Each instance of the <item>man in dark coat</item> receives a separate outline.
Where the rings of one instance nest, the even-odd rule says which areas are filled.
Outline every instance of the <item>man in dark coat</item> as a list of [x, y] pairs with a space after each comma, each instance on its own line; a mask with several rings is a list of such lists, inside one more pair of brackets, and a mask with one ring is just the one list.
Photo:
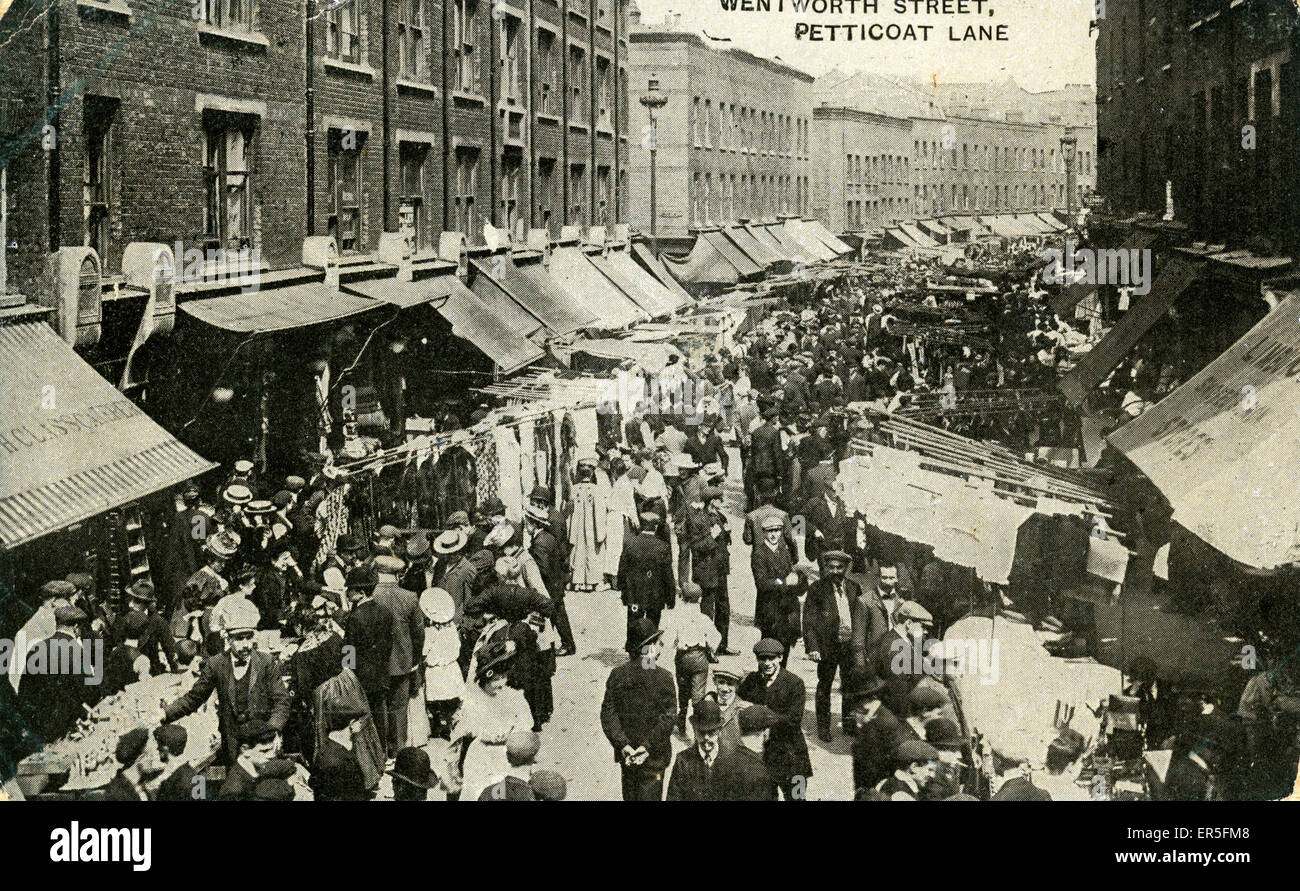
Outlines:
[[526, 510], [526, 520], [532, 532], [529, 552], [537, 566], [553, 605], [551, 617], [562, 647], [557, 656], [571, 656], [577, 651], [565, 603], [565, 599], [570, 573], [563, 546], [559, 541], [552, 528], [549, 513], [544, 507], [530, 504]]
[[728, 455], [720, 437], [716, 431], [716, 422], [711, 418], [705, 418], [686, 442], [683, 450], [702, 466], [715, 462], [720, 464], [725, 472], [728, 466]]
[[712, 619], [721, 636], [717, 655], [736, 655], [728, 646], [730, 611], [728, 588], [728, 578], [730, 567], [729, 551], [731, 536], [722, 508], [723, 491], [711, 486], [703, 489], [701, 495], [704, 506], [690, 510], [687, 525], [688, 546], [692, 557], [692, 579], [702, 589], [701, 611]]
[[641, 527], [638, 534], [626, 540], [619, 562], [617, 581], [623, 604], [627, 607], [628, 645], [634, 642], [632, 630], [638, 619], [647, 618], [657, 627], [660, 613], [675, 602], [676, 587], [670, 546], [656, 535], [660, 521], [659, 514], [647, 511], [640, 514]]
[[881, 697], [882, 701], [895, 715], [904, 716], [911, 710], [907, 697], [925, 675], [916, 671], [917, 657], [916, 650], [924, 645], [926, 634], [932, 623], [930, 615], [924, 608], [912, 601], [906, 601], [895, 610], [893, 628], [869, 647], [866, 663], [868, 672], [884, 681], [886, 686]]
[[199, 775], [183, 757], [188, 741], [188, 734], [185, 728], [176, 722], [158, 727], [153, 732], [164, 771], [169, 771], [159, 784], [154, 799], [161, 801], [188, 801], [205, 799], [204, 785], [197, 779]]
[[[397, 579], [405, 568], [405, 561], [401, 558], [385, 554], [375, 557], [374, 562], [378, 580], [373, 595], [373, 599], [393, 615], [392, 638], [388, 670], [389, 677], [387, 735], [385, 739], [389, 756], [394, 758], [397, 752], [406, 747], [408, 712], [411, 695], [412, 673], [416, 666], [422, 665], [425, 628], [416, 593], [400, 588]], [[422, 700], [416, 706], [422, 707]]]
[[751, 552], [751, 568], [756, 591], [755, 622], [763, 636], [780, 641], [787, 649], [800, 636], [797, 575], [794, 571], [794, 557], [783, 538], [784, 524], [778, 516], [770, 515], [763, 520], [763, 539], [754, 545]]
[[780, 722], [771, 728], [770, 735], [764, 747], [764, 760], [771, 778], [776, 784], [785, 800], [805, 800], [807, 792], [807, 784], [812, 775], [812, 767], [802, 729], [806, 692], [803, 680], [779, 665], [785, 649], [778, 640], [764, 638], [753, 648], [758, 660], [758, 670], [750, 673], [741, 683], [737, 693], [743, 700], [769, 708], [779, 716]]
[[258, 617], [255, 610], [230, 610], [226, 631], [229, 638], [229, 651], [207, 658], [197, 679], [188, 692], [162, 709], [162, 722], [173, 722], [204, 705], [215, 690], [218, 701], [218, 722], [224, 752], [230, 762], [239, 756], [239, 727], [250, 721], [264, 721], [276, 734], [282, 731], [290, 714], [290, 696], [281, 679], [280, 665], [276, 657], [256, 650], [254, 636]]
[[780, 431], [776, 423], [780, 416], [780, 411], [774, 405], [763, 411], [763, 423], [751, 432], [750, 458], [750, 472], [753, 482], [753, 487], [757, 491], [769, 485], [774, 489], [785, 474], [785, 456], [782, 449]]
[[866, 616], [859, 603], [861, 592], [859, 584], [846, 576], [852, 560], [844, 551], [827, 551], [822, 554], [822, 577], [811, 585], [803, 607], [802, 624], [805, 651], [811, 661], [817, 664], [817, 686], [815, 698], [819, 739], [824, 742], [831, 742], [831, 690], [838, 673], [841, 683], [841, 718], [844, 732], [851, 733], [850, 718], [844, 695], [845, 686], [851, 671], [865, 668], [865, 632], [861, 625]]
[[695, 745], [679, 753], [674, 764], [666, 795], [667, 801], [742, 801], [775, 799], [775, 788], [768, 779], [766, 768], [759, 756], [742, 746], [727, 749], [721, 745], [719, 734], [724, 721], [719, 706], [713, 700], [705, 700], [691, 716], [695, 734]]
[[613, 669], [608, 679], [601, 707], [601, 726], [614, 751], [614, 756], [622, 771], [622, 793], [624, 801], [658, 801], [663, 795], [665, 774], [672, 757], [671, 737], [677, 715], [676, 687], [672, 674], [657, 665], [659, 631], [648, 618], [638, 617], [629, 630], [628, 662]]
[[373, 597], [379, 577], [368, 563], [349, 571], [346, 584], [353, 606], [343, 623], [344, 633], [344, 654], [355, 660], [354, 670], [368, 703], [381, 740], [387, 741], [390, 737], [386, 725], [390, 712], [387, 700], [390, 680], [389, 669], [391, 662], [395, 619], [392, 613]]
[[856, 536], [849, 535], [853, 522], [844, 503], [832, 486], [823, 485], [807, 499], [802, 508], [806, 524], [805, 553], [810, 560], [817, 560], [824, 551], [834, 550], [851, 552], [856, 546]]
[[[95, 684], [92, 675], [96, 672], [102, 673], [104, 666], [86, 658], [88, 651], [85, 643], [77, 635], [78, 624], [88, 619], [86, 613], [76, 606], [61, 606], [54, 609], [55, 633], [50, 637], [33, 643], [26, 654], [26, 671], [17, 695], [17, 704], [29, 730], [45, 743], [59, 739], [73, 729], [77, 720], [83, 716], [83, 706], [97, 702], [100, 687]], [[19, 658], [15, 653], [9, 658]]]
[[128, 731], [119, 738], [115, 746], [114, 755], [121, 767], [103, 790], [104, 801], [142, 801], [151, 800], [149, 790], [150, 783], [163, 769], [155, 739], [147, 729], [138, 727]]
[[852, 718], [856, 729], [852, 750], [854, 790], [873, 789], [883, 780], [890, 776], [894, 767], [894, 753], [903, 740], [919, 738], [914, 729], [882, 704], [879, 698], [885, 687], [883, 679], [871, 677], [849, 680]]

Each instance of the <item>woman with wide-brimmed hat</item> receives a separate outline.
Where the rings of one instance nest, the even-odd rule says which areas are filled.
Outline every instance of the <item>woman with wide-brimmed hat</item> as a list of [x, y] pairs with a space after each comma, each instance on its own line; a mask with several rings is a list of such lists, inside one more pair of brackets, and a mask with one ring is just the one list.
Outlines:
[[531, 712], [522, 692], [507, 685], [507, 671], [517, 652], [517, 645], [510, 639], [488, 640], [475, 654], [471, 663], [471, 682], [466, 686], [464, 702], [453, 720], [451, 739], [453, 752], [460, 751], [461, 777], [460, 800], [473, 801], [497, 777], [510, 773], [505, 743], [515, 731], [531, 731], [533, 724]]

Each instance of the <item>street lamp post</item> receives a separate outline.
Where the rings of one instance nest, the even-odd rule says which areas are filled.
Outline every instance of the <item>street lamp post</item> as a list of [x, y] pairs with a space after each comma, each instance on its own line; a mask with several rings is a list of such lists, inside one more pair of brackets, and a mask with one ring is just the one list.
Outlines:
[[1066, 176], [1066, 208], [1068, 225], [1073, 226], [1075, 218], [1076, 176], [1077, 138], [1074, 134], [1072, 128], [1067, 127], [1060, 141], [1063, 160], [1065, 164]]
[[649, 117], [649, 129], [647, 134], [650, 163], [650, 224], [652, 251], [658, 256], [657, 232], [657, 125], [655, 111], [664, 107], [667, 103], [667, 96], [660, 91], [658, 78], [649, 78], [647, 92], [639, 98], [639, 102], [647, 109]]

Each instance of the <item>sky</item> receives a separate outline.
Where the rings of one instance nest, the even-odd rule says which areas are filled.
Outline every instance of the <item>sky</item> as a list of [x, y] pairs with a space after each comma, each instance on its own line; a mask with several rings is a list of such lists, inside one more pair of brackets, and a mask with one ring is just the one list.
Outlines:
[[[898, 15], [893, 0], [877, 0], [878, 12], [847, 13], [849, 0], [843, 0], [843, 13], [793, 12], [791, 4], [806, 0], [770, 0], [771, 12], [726, 11], [721, 6], [734, 0], [636, 0], [645, 22], [656, 23], [669, 11], [682, 14], [681, 26], [704, 31], [711, 36], [731, 38], [736, 46], [766, 56], [773, 56], [815, 75], [837, 66], [844, 69], [865, 68], [880, 74], [929, 82], [1004, 81], [1009, 76], [1031, 91], [1057, 89], [1068, 83], [1095, 84], [1095, 33], [1088, 34], [1095, 0], [984, 0], [982, 14], [971, 11], [964, 15], [913, 14], [914, 0], [898, 0], [910, 10]], [[931, 25], [929, 40], [808, 41], [796, 39], [795, 28], [798, 24]], [[950, 41], [950, 26], [960, 37], [968, 26], [993, 26], [1006, 25], [1007, 41]], [[777, 12], [778, 2], [784, 2], [784, 12]]]

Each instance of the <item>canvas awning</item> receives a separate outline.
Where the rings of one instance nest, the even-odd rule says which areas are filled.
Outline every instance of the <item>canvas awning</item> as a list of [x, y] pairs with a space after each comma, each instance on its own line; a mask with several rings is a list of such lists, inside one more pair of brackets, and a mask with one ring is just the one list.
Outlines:
[[22, 322], [0, 327], [0, 465], [0, 549], [9, 549], [186, 481], [216, 466], [183, 445], [87, 364], [46, 322]]
[[1174, 257], [1156, 279], [1150, 293], [1136, 300], [1133, 305], [1104, 338], [1082, 357], [1078, 365], [1061, 378], [1057, 386], [1073, 405], [1080, 405], [1089, 394], [1123, 358], [1146, 332], [1168, 312], [1179, 295], [1197, 279], [1203, 267], [1203, 263], [1180, 257]]
[[568, 299], [548, 281], [534, 274], [526, 275], [523, 270], [527, 268], [516, 266], [512, 259], [501, 253], [490, 257], [471, 260], [471, 264], [478, 274], [489, 279], [555, 335], [567, 335], [581, 328], [593, 326], [597, 320], [592, 314]]
[[[1070, 284], [1062, 287], [1059, 293], [1051, 297], [1050, 301], [1056, 313], [1063, 316], [1070, 311], [1080, 302], [1096, 292], [1097, 286], [1089, 284]], [[1117, 250], [1124, 252], [1147, 249], [1156, 239], [1156, 233], [1145, 230], [1134, 230]]]
[[342, 289], [351, 293], [405, 308], [441, 300], [447, 297], [452, 287], [451, 282], [456, 281], [453, 275], [440, 275], [416, 281], [400, 281], [394, 278], [371, 279], [341, 284]]
[[834, 235], [820, 220], [812, 219], [803, 221], [804, 226], [820, 239], [834, 254], [842, 256], [853, 252], [853, 248]]
[[768, 224], [761, 227], [773, 238], [777, 240], [786, 254], [792, 257], [794, 262], [808, 264], [817, 262], [821, 258], [807, 248], [780, 224]]
[[751, 234], [742, 228], [733, 226], [724, 228], [723, 233], [737, 248], [742, 251], [758, 266], [764, 268], [772, 266], [778, 263], [784, 262], [774, 249], [760, 242]]
[[698, 237], [706, 240], [736, 268], [741, 280], [751, 279], [761, 276], [765, 269], [765, 265], [756, 261], [739, 248], [720, 231], [714, 230], [700, 232]]
[[748, 224], [741, 227], [761, 244], [767, 247], [778, 257], [790, 263], [799, 262], [800, 258], [792, 255], [779, 239], [763, 226]]
[[266, 333], [304, 327], [334, 321], [384, 306], [382, 302], [333, 289], [322, 283], [307, 283], [282, 288], [255, 291], [180, 303], [181, 311], [215, 328], [242, 334]]
[[836, 258], [836, 254], [832, 251], [815, 236], [805, 231], [801, 220], [788, 219], [783, 222], [782, 229], [803, 247], [806, 253], [810, 254], [816, 261], [828, 261]]
[[1173, 519], [1218, 550], [1241, 563], [1265, 570], [1300, 561], [1300, 465], [1294, 460], [1300, 444], [1300, 296], [1293, 292], [1238, 342], [1159, 403], [1108, 437], [1108, 441], [1137, 465], [1164, 494], [1174, 508]]
[[439, 276], [448, 292], [446, 301], [438, 305], [437, 312], [451, 324], [454, 335], [471, 343], [495, 363], [503, 373], [511, 373], [545, 356], [545, 351], [516, 330], [454, 276]]
[[916, 247], [917, 243], [912, 236], [899, 227], [890, 227], [885, 230], [886, 235], [892, 238], [902, 246], [907, 247]]
[[903, 230], [915, 244], [925, 247], [932, 247], [936, 246], [936, 241], [920, 230], [915, 224], [907, 223], [900, 223], [899, 228]]
[[631, 247], [636, 259], [645, 270], [668, 291], [674, 301], [673, 312], [694, 302], [694, 300], [664, 266], [647, 245], [639, 242], [633, 242]]
[[920, 230], [928, 234], [933, 238], [947, 240], [951, 235], [950, 231], [935, 220], [919, 220], [915, 223]]
[[680, 350], [671, 344], [659, 343], [640, 343], [628, 340], [608, 339], [585, 340], [581, 339], [574, 342], [569, 348], [573, 353], [583, 353], [603, 358], [618, 360], [632, 360], [649, 374], [659, 374], [667, 364], [669, 356], [675, 354], [681, 356]]
[[1059, 232], [1064, 231], [1068, 228], [1053, 216], [1046, 213], [1035, 214], [1043, 223], [1049, 232]]
[[623, 328], [651, 317], [606, 276], [598, 270], [580, 248], [573, 246], [557, 246], [551, 253], [549, 272], [558, 284], [575, 300], [582, 304], [588, 311], [594, 311], [601, 319], [600, 327], [608, 329]]
[[678, 298], [633, 261], [623, 249], [611, 249], [602, 255], [594, 254], [589, 257], [590, 261], [648, 315], [653, 319], [668, 315], [679, 305]]

